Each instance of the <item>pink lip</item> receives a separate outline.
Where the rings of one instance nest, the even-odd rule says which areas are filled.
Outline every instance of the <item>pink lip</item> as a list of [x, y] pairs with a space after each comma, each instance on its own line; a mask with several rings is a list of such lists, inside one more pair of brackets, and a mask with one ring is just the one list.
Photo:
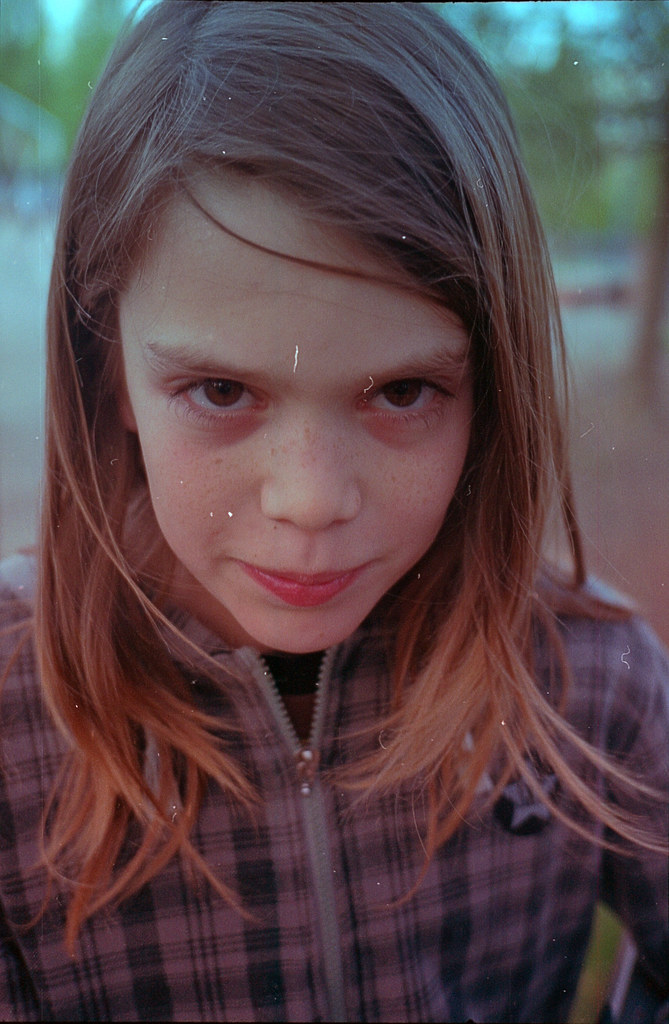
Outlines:
[[349, 570], [329, 573], [307, 574], [275, 572], [262, 569], [241, 561], [242, 566], [250, 577], [286, 603], [296, 607], [314, 607], [325, 603], [344, 590], [358, 578], [364, 569], [365, 565]]

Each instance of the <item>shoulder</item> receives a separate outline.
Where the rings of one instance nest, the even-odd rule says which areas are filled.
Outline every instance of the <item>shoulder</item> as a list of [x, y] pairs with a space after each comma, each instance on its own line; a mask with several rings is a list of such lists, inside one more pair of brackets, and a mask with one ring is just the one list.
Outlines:
[[12, 835], [19, 844], [25, 836], [30, 844], [36, 835], [50, 787], [55, 779], [66, 745], [44, 702], [34, 639], [33, 604], [34, 596], [35, 564], [32, 559], [19, 556], [0, 563], [0, 850], [0, 880], [4, 875]]
[[545, 669], [549, 663], [555, 661], [555, 639], [559, 639], [572, 675], [587, 678], [592, 686], [599, 682], [606, 690], [631, 682], [646, 689], [665, 689], [669, 684], [669, 656], [662, 643], [644, 619], [634, 611], [622, 596], [597, 580], [589, 580], [579, 591], [570, 593], [567, 601], [559, 596], [555, 605], [551, 602], [543, 604], [544, 613], [536, 616], [535, 651], [539, 665]]
[[[537, 631], [535, 651], [538, 681], [548, 691], [553, 690], [554, 682], [567, 674], [569, 681], [566, 715], [585, 738], [606, 749], [628, 755], [641, 742], [647, 749], [659, 744], [659, 750], [666, 749], [666, 737], [669, 732], [669, 657], [663, 645], [648, 624], [638, 614], [623, 614], [616, 616], [589, 614], [563, 614], [555, 619], [555, 630], [559, 643], [557, 648], [551, 637], [552, 630], [540, 626]], [[611, 594], [606, 594], [604, 600], [611, 601]]]
[[644, 693], [666, 691], [669, 686], [669, 657], [661, 642], [648, 624], [639, 615], [632, 614], [619, 620], [586, 616], [565, 616], [559, 620], [559, 630], [573, 673], [578, 677], [587, 677], [593, 685], [598, 682], [607, 692], [612, 688], [621, 693], [632, 688], [640, 699]]
[[33, 605], [35, 593], [36, 568], [34, 559], [24, 556], [15, 556], [0, 562], [0, 759], [6, 763], [15, 764], [17, 755], [21, 761], [20, 751], [28, 749], [34, 734], [44, 729], [46, 721], [34, 643], [34, 624]]

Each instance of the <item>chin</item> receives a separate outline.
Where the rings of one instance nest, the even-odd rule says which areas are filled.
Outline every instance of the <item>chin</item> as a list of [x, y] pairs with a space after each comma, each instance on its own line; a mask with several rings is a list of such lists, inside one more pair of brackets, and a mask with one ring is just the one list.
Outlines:
[[355, 631], [363, 620], [365, 615], [347, 617], [339, 623], [333, 622], [333, 613], [319, 608], [317, 616], [313, 614], [313, 610], [305, 611], [290, 610], [279, 616], [278, 622], [265, 623], [248, 621], [239, 623], [240, 631], [245, 637], [245, 644], [256, 648], [261, 651], [279, 650], [294, 654], [304, 654], [328, 648], [348, 639]]

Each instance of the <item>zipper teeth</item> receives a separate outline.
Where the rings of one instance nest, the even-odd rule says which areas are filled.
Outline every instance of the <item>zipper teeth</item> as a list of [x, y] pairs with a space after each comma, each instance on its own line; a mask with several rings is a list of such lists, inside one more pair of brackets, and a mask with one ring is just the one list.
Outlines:
[[[332, 873], [329, 860], [329, 852], [322, 853], [320, 840], [324, 842], [328, 832], [320, 791], [320, 782], [317, 770], [315, 776], [301, 791], [310, 796], [314, 785], [316, 799], [307, 799], [302, 808], [304, 833], [313, 881], [316, 888], [314, 896], [318, 921], [317, 925], [323, 949], [325, 980], [331, 1020], [347, 1021], [345, 1008], [344, 987], [341, 964], [341, 942], [332, 884]], [[294, 755], [298, 758], [306, 752], [318, 754], [325, 708], [325, 691], [330, 678], [336, 647], [331, 647], [325, 652], [319, 669], [312, 721], [306, 745], [301, 743], [269, 666], [261, 655], [257, 655], [262, 677], [276, 714], [286, 736], [293, 747]]]
[[317, 749], [320, 745], [322, 727], [325, 705], [325, 696], [326, 684], [329, 679], [336, 648], [332, 647], [326, 650], [321, 660], [318, 674], [312, 719], [306, 747], [312, 750]]
[[264, 677], [272, 692], [277, 711], [296, 755], [305, 750], [315, 750], [320, 742], [325, 703], [324, 696], [327, 682], [335, 652], [335, 647], [326, 650], [320, 664], [317, 680], [313, 712], [308, 736], [304, 744], [299, 738], [270, 668], [262, 655], [258, 656], [263, 669]]
[[263, 670], [264, 678], [269, 687], [273, 697], [276, 710], [284, 727], [284, 730], [288, 735], [295, 754], [302, 750], [302, 745], [286, 707], [284, 703], [273, 675], [267, 663], [261, 654], [259, 657]]

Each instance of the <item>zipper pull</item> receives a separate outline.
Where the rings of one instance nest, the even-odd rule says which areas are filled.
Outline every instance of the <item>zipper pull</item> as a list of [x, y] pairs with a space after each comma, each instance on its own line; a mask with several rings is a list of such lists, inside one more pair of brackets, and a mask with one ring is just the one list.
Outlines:
[[319, 753], [307, 747], [299, 750], [296, 755], [296, 763], [298, 779], [301, 794], [308, 797], [311, 793], [311, 788], [318, 769], [319, 759]]

